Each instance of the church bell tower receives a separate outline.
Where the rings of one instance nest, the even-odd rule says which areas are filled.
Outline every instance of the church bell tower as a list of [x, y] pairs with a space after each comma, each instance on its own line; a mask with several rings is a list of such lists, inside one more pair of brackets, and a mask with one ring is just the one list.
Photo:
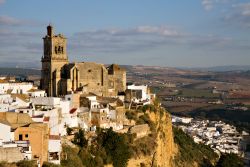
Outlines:
[[48, 96], [52, 96], [55, 97], [59, 95], [60, 95], [62, 85], [61, 82], [61, 72], [64, 65], [68, 64], [67, 47], [66, 49], [67, 40], [62, 34], [54, 35], [53, 27], [50, 25], [48, 26], [47, 27], [47, 33], [45, 37], [43, 38], [44, 48], [44, 53], [41, 60], [42, 64], [42, 72], [40, 84], [41, 88], [45, 90]]

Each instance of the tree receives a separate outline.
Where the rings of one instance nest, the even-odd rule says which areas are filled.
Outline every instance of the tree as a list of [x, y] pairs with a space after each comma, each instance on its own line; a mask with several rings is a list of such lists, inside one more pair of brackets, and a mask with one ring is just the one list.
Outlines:
[[221, 155], [221, 156], [216, 166], [217, 167], [242, 167], [244, 166], [244, 162], [235, 154], [231, 154], [233, 153], [229, 154], [225, 154]]
[[66, 159], [62, 159], [61, 161], [61, 165], [64, 167], [83, 167], [82, 161], [81, 160], [78, 156], [78, 151], [80, 151], [76, 148], [71, 148], [70, 146], [64, 145], [63, 146], [63, 153], [67, 155], [66, 157], [67, 157]]
[[68, 135], [72, 135], [71, 134], [73, 130], [73, 129], [67, 126], [66, 131]]
[[18, 166], [16, 167], [37, 167], [37, 165], [36, 161], [35, 161], [21, 160], [23, 161], [18, 161], [16, 165]]
[[62, 166], [52, 163], [48, 162], [44, 162], [42, 166], [43, 167], [60, 167]]
[[111, 157], [113, 164], [114, 167], [126, 167], [127, 165], [128, 160], [131, 156], [132, 155], [130, 147], [126, 137], [124, 134], [119, 134], [113, 131], [112, 128], [111, 128], [106, 131], [103, 131], [98, 134], [98, 136], [97, 140], [100, 146], [104, 147], [108, 157]]
[[85, 138], [84, 134], [84, 130], [80, 128], [77, 133], [75, 133], [73, 141], [73, 143], [81, 147], [87, 147], [88, 143], [88, 140]]

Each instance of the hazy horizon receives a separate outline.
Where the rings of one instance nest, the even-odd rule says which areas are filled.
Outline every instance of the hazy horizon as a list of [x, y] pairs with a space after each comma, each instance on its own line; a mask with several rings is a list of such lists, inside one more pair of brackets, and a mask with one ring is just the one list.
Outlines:
[[193, 68], [224, 66], [246, 66], [250, 65], [250, 58], [249, 54], [250, 48], [250, 3], [246, 0], [211, 0], [169, 1], [161, 0], [154, 2], [149, 0], [141, 1], [133, 1], [119, 2], [112, 0], [103, 2], [91, 1], [83, 1], [77, 0], [73, 1], [58, 0], [50, 1], [46, 0], [42, 1], [27, 0], [23, 1], [17, 0], [0, 0], [0, 67], [41, 67], [40, 61], [43, 53], [43, 46], [42, 39], [46, 34], [46, 26], [50, 23], [53, 25], [55, 33], [63, 33], [68, 39], [68, 56], [70, 61], [88, 61], [109, 64], [113, 63], [131, 65], [162, 66], [166, 67]]

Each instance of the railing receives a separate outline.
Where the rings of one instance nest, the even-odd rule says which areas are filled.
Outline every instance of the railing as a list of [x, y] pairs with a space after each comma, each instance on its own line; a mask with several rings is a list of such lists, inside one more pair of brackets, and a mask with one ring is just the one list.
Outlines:
[[16, 140], [18, 141], [14, 141], [18, 146], [19, 147], [29, 147], [30, 145], [30, 141], [26, 140]]

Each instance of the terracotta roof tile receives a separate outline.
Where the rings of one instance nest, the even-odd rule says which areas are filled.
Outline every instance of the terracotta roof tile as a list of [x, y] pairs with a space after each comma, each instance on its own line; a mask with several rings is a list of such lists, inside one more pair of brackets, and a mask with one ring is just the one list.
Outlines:
[[45, 122], [49, 122], [50, 118], [51, 117], [44, 117], [43, 121]]
[[58, 135], [49, 135], [49, 139], [54, 140], [60, 140], [62, 138]]
[[71, 114], [73, 114], [77, 109], [78, 108], [73, 108], [68, 112]]

